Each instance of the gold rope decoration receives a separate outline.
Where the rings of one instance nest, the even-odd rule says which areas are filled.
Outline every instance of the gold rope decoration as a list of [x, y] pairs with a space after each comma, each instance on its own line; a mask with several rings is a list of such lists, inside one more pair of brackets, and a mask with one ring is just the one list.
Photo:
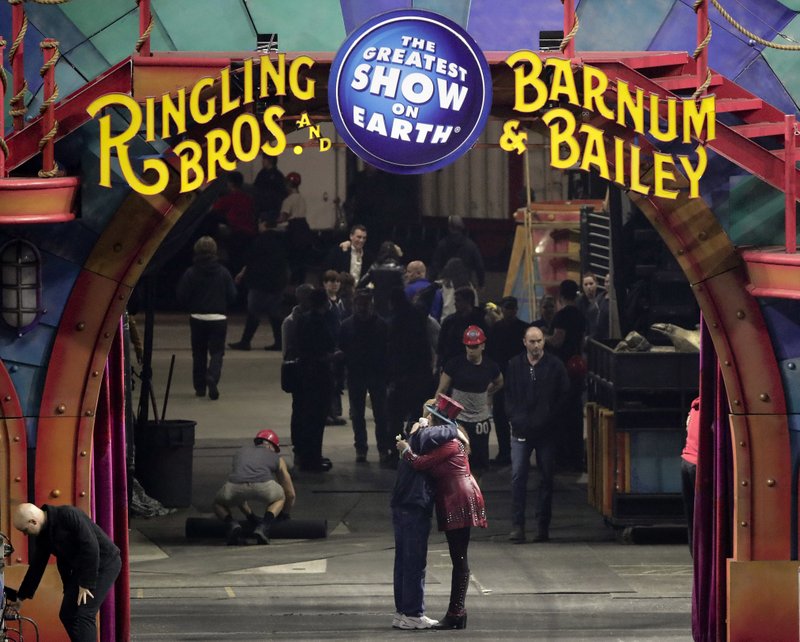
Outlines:
[[142, 48], [149, 37], [154, 26], [154, 20], [151, 14], [147, 28], [139, 38], [136, 43], [135, 47], [135, 51], [138, 53]]
[[[562, 40], [560, 44], [560, 51], [563, 53], [566, 49], [569, 43], [574, 39], [576, 35], [579, 30], [580, 25], [578, 15], [575, 11], [573, 25], [570, 31]], [[561, 0], [563, 5], [564, 1], [565, 0]]]
[[[40, 76], [44, 78], [47, 72], [55, 67], [61, 56], [60, 52], [58, 48], [60, 42], [53, 40], [49, 41], [44, 41], [39, 44], [42, 49], [55, 49], [54, 55], [39, 69]], [[58, 131], [59, 125], [58, 121], [54, 120], [53, 125], [49, 131], [39, 140], [38, 147], [41, 152], [48, 143], [54, 139]], [[50, 106], [57, 101], [59, 94], [58, 84], [54, 84], [53, 93], [44, 100], [40, 108], [40, 114], [44, 114]], [[56, 162], [52, 170], [39, 170], [38, 176], [42, 178], [50, 178], [62, 175], [61, 170]]]
[[[8, 80], [4, 65], [2, 64], [2, 60], [0, 60], [0, 83], [2, 83], [4, 95], [8, 86]], [[0, 130], [0, 151], [2, 151], [4, 158], [8, 158], [9, 154], [9, 150], [3, 135], [4, 131]], [[7, 43], [6, 39], [0, 38], [0, 48], [5, 47]]]
[[[709, 45], [712, 37], [712, 25], [709, 19], [706, 19], [707, 33], [703, 40], [698, 45], [692, 55], [692, 58], [696, 61], [700, 55]], [[697, 100], [704, 95], [711, 83], [712, 77], [711, 71], [707, 67], [706, 72], [706, 77], [702, 83], [696, 89], [691, 98]], [[694, 0], [693, 10], [697, 13], [704, 0]]]
[[[27, 80], [23, 77], [23, 82], [20, 91], [10, 98], [10, 107], [9, 114], [13, 117], [24, 116], [27, 110], [24, 104], [24, 96], [28, 88]], [[27, 16], [24, 13], [22, 23], [19, 33], [12, 44], [9, 53], [9, 64], [12, 65], [15, 57], [24, 39], [28, 26]], [[8, 0], [10, 5], [14, 5], [21, 4], [24, 0]]]
[[[8, 86], [8, 81], [7, 74], [5, 70], [5, 66], [2, 64], [2, 60], [0, 60], [0, 83], [2, 83], [4, 95], [7, 90]], [[6, 39], [0, 38], [0, 48], [5, 47], [7, 43]], [[2, 135], [1, 131], [0, 135]]]
[[55, 5], [65, 3], [69, 1], [70, 0], [28, 0], [35, 3], [47, 5]]
[[[709, 0], [713, 5], [728, 22], [736, 29], [753, 41], [766, 47], [786, 51], [800, 51], [800, 45], [791, 45], [777, 44], [766, 40], [754, 33], [750, 31], [736, 21], [721, 5], [718, 0]], [[694, 7], [695, 13], [704, 0], [695, 0]], [[781, 33], [780, 35], [785, 38]]]
[[[60, 52], [58, 48], [59, 43], [58, 41], [46, 42], [46, 41], [39, 44], [44, 49], [55, 49], [55, 52], [52, 58], [41, 67], [39, 72], [41, 77], [44, 77], [49, 69], [53, 68], [59, 60], [61, 56]], [[58, 100], [59, 94], [59, 88], [57, 84], [54, 84], [54, 89], [52, 95], [45, 99], [40, 107], [40, 114], [44, 113], [50, 105], [54, 104]]]

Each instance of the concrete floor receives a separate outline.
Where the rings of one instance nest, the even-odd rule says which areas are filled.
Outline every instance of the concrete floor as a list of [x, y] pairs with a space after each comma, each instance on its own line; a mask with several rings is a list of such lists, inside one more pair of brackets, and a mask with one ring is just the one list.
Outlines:
[[[326, 429], [324, 452], [334, 463], [330, 473], [295, 473], [298, 496], [294, 519], [327, 519], [329, 537], [315, 540], [274, 540], [270, 546], [226, 547], [222, 542], [185, 539], [184, 525], [186, 517], [210, 514], [213, 495], [226, 476], [233, 451], [262, 428], [271, 427], [287, 442], [291, 399], [278, 386], [280, 355], [260, 349], [272, 341], [268, 328], [259, 329], [252, 352], [226, 352], [219, 401], [195, 398], [191, 384], [188, 322], [183, 316], [160, 316], [156, 324], [154, 370], [158, 408], [162, 405], [170, 356], [176, 354], [176, 366], [166, 413], [168, 419], [190, 419], [197, 422], [193, 455], [192, 506], [163, 517], [133, 519], [131, 537], [132, 630], [134, 640], [347, 640], [398, 639], [415, 633], [391, 629], [393, 538], [388, 502], [395, 471], [380, 469], [374, 459], [367, 465], [355, 465], [350, 424]], [[505, 540], [510, 529], [510, 469], [488, 471], [481, 481], [489, 515], [489, 529], [474, 529], [470, 555], [472, 580], [467, 601], [469, 625], [465, 631], [416, 633], [441, 639], [478, 640], [646, 641], [690, 640], [692, 563], [685, 542], [624, 544], [586, 501], [586, 482], [576, 475], [558, 475], [550, 543], [513, 545]], [[450, 565], [445, 539], [434, 527], [430, 538], [427, 585], [427, 614], [438, 619], [446, 612], [449, 591]], [[228, 340], [238, 340], [243, 319], [233, 318]]]

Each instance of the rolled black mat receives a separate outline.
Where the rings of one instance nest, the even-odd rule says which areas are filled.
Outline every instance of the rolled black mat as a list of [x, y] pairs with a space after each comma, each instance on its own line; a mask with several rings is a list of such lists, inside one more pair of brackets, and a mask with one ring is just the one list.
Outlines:
[[[272, 521], [268, 537], [278, 539], [310, 539], [325, 538], [327, 534], [327, 520], [302, 520], [289, 519]], [[185, 535], [187, 539], [198, 538], [224, 538], [227, 531], [226, 523], [216, 518], [202, 517], [188, 517], [185, 524]], [[245, 519], [239, 522], [243, 528], [242, 536], [247, 537], [252, 533], [253, 525]]]

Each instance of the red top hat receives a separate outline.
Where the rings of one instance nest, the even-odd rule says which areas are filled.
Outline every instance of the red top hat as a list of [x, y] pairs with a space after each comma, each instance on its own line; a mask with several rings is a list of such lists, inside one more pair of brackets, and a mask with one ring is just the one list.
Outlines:
[[464, 408], [461, 404], [446, 395], [441, 394], [437, 396], [436, 405], [429, 405], [425, 406], [427, 411], [448, 423], [454, 423], [455, 419]]

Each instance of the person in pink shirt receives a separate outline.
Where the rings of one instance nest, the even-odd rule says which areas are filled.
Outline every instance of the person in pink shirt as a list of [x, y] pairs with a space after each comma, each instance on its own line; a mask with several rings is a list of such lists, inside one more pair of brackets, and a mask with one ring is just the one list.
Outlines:
[[687, 419], [686, 428], [687, 432], [685, 445], [681, 457], [681, 468], [682, 490], [684, 509], [687, 521], [688, 544], [691, 552], [693, 551], [693, 521], [695, 490], [696, 470], [698, 459], [699, 427], [700, 413], [700, 398], [698, 397], [692, 401]]

